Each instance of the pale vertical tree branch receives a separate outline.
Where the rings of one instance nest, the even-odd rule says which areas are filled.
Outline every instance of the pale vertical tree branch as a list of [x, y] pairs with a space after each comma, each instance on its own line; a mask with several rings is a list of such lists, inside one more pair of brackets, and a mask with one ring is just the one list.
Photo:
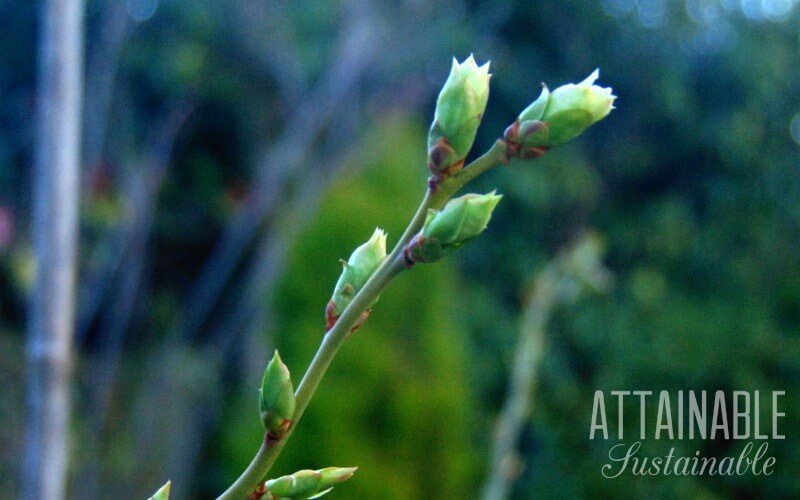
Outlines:
[[547, 269], [537, 281], [537, 286], [528, 303], [521, 322], [520, 333], [515, 351], [515, 357], [505, 403], [495, 431], [489, 478], [484, 489], [483, 500], [499, 500], [507, 498], [514, 479], [518, 473], [516, 447], [525, 425], [532, 412], [533, 393], [538, 383], [539, 366], [543, 355], [545, 344], [545, 329], [555, 300], [552, 269]]
[[546, 331], [553, 310], [557, 305], [574, 301], [576, 297], [588, 290], [603, 291], [609, 286], [610, 275], [601, 262], [602, 248], [596, 235], [588, 233], [579, 238], [574, 244], [551, 262], [536, 278], [533, 291], [528, 298], [522, 315], [506, 399], [500, 414], [495, 432], [489, 474], [485, 483], [482, 496], [483, 500], [502, 500], [508, 498], [520, 468], [517, 445], [533, 410], [535, 393], [538, 383], [541, 362], [546, 346]]
[[27, 354], [28, 364], [27, 431], [21, 490], [21, 498], [61, 499], [65, 496], [67, 469], [70, 405], [70, 376], [72, 369], [72, 340], [74, 328], [75, 274], [78, 220], [80, 139], [83, 57], [83, 3], [79, 0], [48, 0], [43, 3], [39, 52], [39, 75], [37, 113], [37, 134], [34, 156], [35, 183], [33, 232], [38, 269], [35, 288], [29, 311]]

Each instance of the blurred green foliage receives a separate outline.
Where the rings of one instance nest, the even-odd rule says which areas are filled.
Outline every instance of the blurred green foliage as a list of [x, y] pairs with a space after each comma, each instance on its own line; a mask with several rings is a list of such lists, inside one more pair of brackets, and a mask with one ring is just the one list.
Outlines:
[[[616, 287], [608, 296], [588, 298], [556, 315], [549, 333], [533, 420], [520, 446], [525, 464], [514, 498], [606, 497], [793, 498], [800, 496], [798, 429], [800, 422], [800, 177], [797, 170], [800, 135], [799, 9], [793, 1], [665, 0], [375, 2], [361, 3], [304, 1], [275, 3], [265, 17], [249, 2], [157, 2], [153, 16], [130, 24], [121, 50], [101, 165], [85, 165], [90, 175], [84, 195], [82, 271], [103, 267], [101, 237], [131, 216], [122, 188], [142, 158], [142, 145], [164, 102], [189, 96], [198, 107], [177, 144], [163, 184], [148, 245], [146, 278], [123, 349], [123, 383], [111, 395], [106, 447], [101, 449], [108, 478], [133, 477], [151, 493], [173, 462], [157, 453], [146, 471], [132, 470], [138, 444], [127, 419], [144, 411], [126, 398], [136, 390], [148, 355], [159, 349], [200, 269], [229, 221], [253, 194], [256, 158], [289, 125], [288, 118], [341, 55], [331, 39], [349, 30], [355, 15], [370, 15], [379, 57], [371, 59], [325, 132], [345, 131], [332, 139], [312, 141], [314, 155], [304, 169], [346, 153], [348, 168], [326, 192], [314, 220], [295, 237], [278, 284], [262, 284], [274, 299], [259, 339], [269, 338], [280, 350], [297, 383], [322, 336], [324, 309], [344, 258], [379, 225], [396, 239], [424, 189], [424, 134], [452, 55], [493, 61], [489, 105], [472, 154], [485, 150], [524, 106], [538, 95], [541, 80], [553, 87], [601, 68], [600, 83], [614, 87], [617, 110], [580, 138], [530, 164], [516, 163], [482, 177], [470, 190], [505, 195], [482, 238], [437, 265], [416, 267], [385, 292], [368, 322], [346, 343], [274, 473], [333, 465], [361, 467], [357, 475], [331, 496], [362, 498], [463, 498], [480, 485], [494, 417], [503, 397], [523, 289], [559, 248], [588, 225], [604, 235]], [[611, 443], [588, 439], [592, 394], [594, 390], [783, 390], [785, 440], [769, 442], [778, 464], [772, 476], [604, 479], [599, 473]], [[5, 380], [20, 377], [26, 292], [32, 270], [28, 229], [36, 18], [32, 3], [6, 3], [0, 9], [5, 40], [0, 46], [0, 207], [12, 215], [12, 230], [0, 226], [0, 372]], [[207, 369], [222, 379], [221, 414], [210, 420], [191, 492], [203, 498], [219, 492], [248, 462], [261, 440], [253, 381], [259, 368], [241, 360], [213, 363], [198, 356], [185, 363], [186, 380]], [[21, 392], [2, 404], [1, 471], [16, 470], [22, 425]], [[646, 440], [641, 453], [662, 456], [672, 446], [684, 454], [733, 455], [742, 442]], [[84, 362], [104, 347], [103, 322], [95, 320], [77, 349]], [[87, 2], [87, 46], [97, 47], [106, 2]], [[240, 273], [213, 312], [217, 321], [236, 303]], [[76, 468], [97, 457], [79, 448]], [[269, 226], [279, 238], [289, 233], [280, 221]], [[79, 402], [94, 381], [80, 378]], [[292, 179], [286, 191], [296, 190], [302, 179]], [[164, 420], [181, 418], [165, 407]]]

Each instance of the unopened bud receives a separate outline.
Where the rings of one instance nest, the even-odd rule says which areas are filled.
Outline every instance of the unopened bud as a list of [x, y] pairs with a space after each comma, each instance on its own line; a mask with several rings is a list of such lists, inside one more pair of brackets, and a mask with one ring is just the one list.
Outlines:
[[607, 116], [614, 107], [613, 103], [616, 98], [612, 93], [612, 88], [604, 88], [593, 84], [599, 76], [599, 70], [596, 70], [583, 81], [577, 84], [562, 85], [551, 92], [544, 85], [540, 95], [536, 100], [520, 113], [516, 124], [508, 129], [505, 138], [529, 148], [551, 148], [562, 144], [577, 136], [593, 124]]
[[301, 470], [293, 474], [280, 477], [276, 479], [270, 480], [265, 483], [267, 490], [275, 496], [282, 498], [300, 498], [307, 499], [314, 495], [319, 491], [319, 487], [322, 477], [320, 473], [312, 470]]
[[436, 175], [451, 168], [459, 168], [463, 163], [472, 146], [488, 100], [490, 75], [488, 62], [481, 66], [477, 65], [472, 54], [461, 64], [454, 58], [450, 74], [439, 94], [433, 122], [428, 135], [428, 166]]
[[343, 262], [343, 270], [335, 286], [333, 294], [326, 309], [327, 327], [331, 327], [375, 271], [386, 258], [386, 233], [378, 227], [369, 240], [357, 248], [351, 255], [347, 262]]
[[312, 499], [321, 497], [330, 491], [334, 486], [343, 482], [351, 477], [357, 468], [353, 467], [347, 468], [330, 467], [319, 470], [303, 470], [275, 479], [267, 481], [264, 485], [269, 492], [275, 497], [281, 498], [304, 499]]
[[485, 195], [467, 194], [449, 201], [441, 211], [429, 210], [421, 232], [412, 239], [405, 251], [407, 261], [411, 263], [418, 262], [432, 262], [439, 259], [470, 241], [477, 236], [486, 228], [494, 209], [502, 197], [493, 191]]
[[357, 467], [347, 467], [343, 468], [339, 467], [329, 467], [316, 471], [321, 474], [320, 490], [324, 490], [330, 488], [351, 478], [357, 469]]
[[289, 370], [280, 357], [276, 350], [265, 371], [260, 392], [259, 405], [262, 421], [267, 431], [274, 436], [279, 437], [285, 434], [291, 424], [295, 409], [295, 398]]

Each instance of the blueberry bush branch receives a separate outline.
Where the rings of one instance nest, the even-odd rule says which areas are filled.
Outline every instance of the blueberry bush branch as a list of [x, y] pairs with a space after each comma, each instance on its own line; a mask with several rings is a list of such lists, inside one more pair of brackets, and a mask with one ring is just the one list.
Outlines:
[[471, 56], [461, 63], [454, 60], [450, 73], [438, 97], [434, 118], [428, 137], [428, 166], [432, 173], [422, 202], [392, 251], [386, 255], [386, 235], [379, 229], [343, 263], [343, 270], [325, 310], [326, 331], [320, 346], [292, 397], [289, 371], [276, 353], [266, 370], [260, 397], [260, 409], [266, 432], [258, 452], [246, 470], [219, 499], [264, 498], [316, 498], [351, 476], [355, 468], [331, 468], [314, 471], [307, 470], [265, 482], [269, 471], [298, 423], [337, 352], [349, 336], [363, 324], [384, 288], [399, 274], [417, 264], [434, 262], [474, 239], [484, 230], [500, 197], [493, 192], [485, 195], [469, 194], [450, 200], [468, 182], [494, 167], [507, 164], [513, 159], [531, 159], [574, 137], [609, 113], [615, 98], [609, 90], [594, 85], [597, 72], [579, 84], [564, 85], [551, 93], [545, 87], [539, 98], [524, 111], [487, 152], [465, 167], [465, 160], [471, 149], [488, 101], [490, 76], [488, 62], [480, 67]]

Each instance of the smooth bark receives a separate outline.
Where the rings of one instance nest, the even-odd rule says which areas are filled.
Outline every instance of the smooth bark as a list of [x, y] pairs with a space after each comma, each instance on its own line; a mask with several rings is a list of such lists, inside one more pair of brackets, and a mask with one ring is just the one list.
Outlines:
[[79, 176], [83, 50], [82, 17], [83, 5], [81, 0], [47, 0], [43, 2], [39, 47], [39, 75], [37, 109], [37, 133], [34, 156], [34, 208], [33, 233], [37, 266], [37, 276], [29, 311], [27, 352], [28, 366], [27, 421], [26, 447], [21, 485], [21, 498], [59, 499], [65, 497], [69, 433], [70, 399], [70, 375], [72, 371], [72, 342], [74, 329], [75, 274], [78, 220]]

